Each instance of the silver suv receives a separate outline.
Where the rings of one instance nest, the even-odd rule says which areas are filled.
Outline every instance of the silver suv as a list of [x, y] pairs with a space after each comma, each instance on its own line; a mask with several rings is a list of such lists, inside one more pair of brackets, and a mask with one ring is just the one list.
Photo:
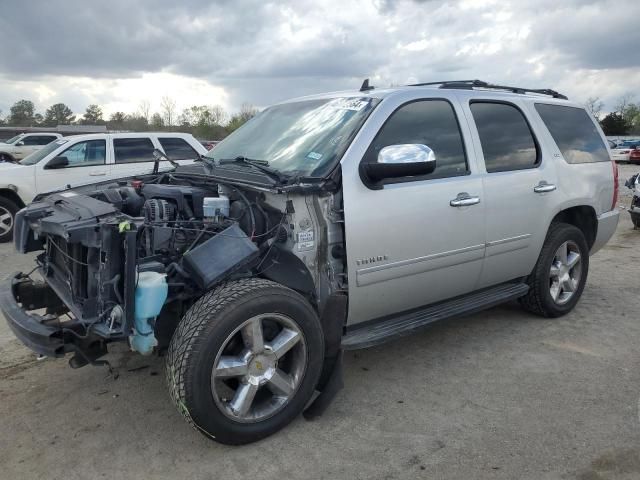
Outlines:
[[554, 91], [497, 86], [475, 81], [426, 84], [379, 90], [364, 84], [360, 90], [301, 98], [269, 107], [206, 154], [200, 170], [192, 168], [67, 190], [41, 199], [17, 213], [14, 240], [19, 252], [41, 251], [36, 262], [44, 283], [22, 273], [11, 277], [0, 290], [0, 305], [14, 333], [39, 354], [54, 356], [74, 353], [69, 365], [104, 364], [109, 343], [124, 341], [141, 354], [167, 352], [166, 372], [170, 393], [178, 409], [198, 431], [229, 445], [251, 442], [277, 431], [304, 410], [307, 417], [320, 414], [341, 386], [342, 351], [372, 346], [414, 332], [431, 322], [470, 313], [517, 298], [526, 310], [548, 317], [558, 317], [572, 310], [584, 290], [591, 255], [606, 243], [617, 227], [617, 170], [599, 126], [585, 110]]

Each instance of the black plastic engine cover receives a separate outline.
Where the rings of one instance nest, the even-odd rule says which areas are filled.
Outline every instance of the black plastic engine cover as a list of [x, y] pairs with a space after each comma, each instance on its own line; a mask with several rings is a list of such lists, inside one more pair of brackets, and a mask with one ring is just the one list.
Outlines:
[[215, 236], [211, 238], [185, 254], [182, 259], [183, 267], [197, 285], [204, 290], [211, 288], [214, 284], [222, 280], [235, 271], [246, 265], [257, 256], [259, 251], [257, 247], [246, 235], [236, 223]]

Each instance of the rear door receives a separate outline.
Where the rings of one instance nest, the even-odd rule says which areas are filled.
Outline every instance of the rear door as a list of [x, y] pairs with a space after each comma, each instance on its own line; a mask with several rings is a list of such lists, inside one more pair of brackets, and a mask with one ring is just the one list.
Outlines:
[[[117, 178], [152, 173], [154, 166], [154, 158], [153, 153], [154, 149], [159, 147], [159, 144], [155, 144], [151, 136], [143, 136], [137, 135], [125, 136], [119, 135], [116, 137], [112, 137], [112, 144], [114, 158], [114, 162], [112, 166], [112, 177]], [[171, 169], [172, 167], [169, 161], [162, 161], [159, 166], [161, 171]]]
[[[391, 112], [381, 104], [368, 124], [387, 119], [373, 138], [366, 141], [369, 145], [363, 157], [343, 159], [345, 224], [349, 285], [349, 324], [384, 317], [467, 293], [475, 289], [480, 275], [485, 246], [483, 185], [473, 163], [473, 146], [467, 141], [468, 133], [466, 123], [458, 121], [462, 114], [457, 104], [445, 99], [420, 99], [405, 103]], [[437, 167], [432, 174], [420, 177], [409, 177], [388, 181], [380, 188], [372, 188], [358, 176], [358, 163], [377, 162], [377, 155], [383, 147], [396, 144], [425, 144], [435, 152]], [[468, 198], [466, 202], [458, 202], [463, 197]]]
[[506, 101], [475, 98], [465, 102], [465, 110], [471, 123], [476, 150], [484, 163], [481, 174], [485, 197], [486, 219], [486, 256], [478, 288], [486, 287], [528, 275], [533, 269], [546, 234], [558, 194], [554, 159], [549, 157], [540, 143], [532, 125], [525, 115], [525, 105], [516, 100]]
[[43, 160], [37, 164], [36, 183], [38, 193], [44, 193], [50, 191], [92, 183], [96, 183], [106, 180], [109, 174], [109, 166], [107, 160], [107, 143], [105, 139], [94, 139], [82, 140], [69, 145], [56, 155], [67, 158], [68, 166], [61, 168], [48, 168], [48, 164], [52, 159]]

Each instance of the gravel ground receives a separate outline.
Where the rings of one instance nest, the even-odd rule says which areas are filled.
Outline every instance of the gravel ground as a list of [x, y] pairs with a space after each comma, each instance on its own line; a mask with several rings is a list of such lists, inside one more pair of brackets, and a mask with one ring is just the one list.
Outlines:
[[[539, 319], [510, 304], [465, 318], [442, 323], [410, 337], [386, 345], [346, 355], [345, 387], [324, 416], [312, 423], [301, 418], [270, 439], [244, 447], [227, 447], [211, 442], [190, 428], [170, 403], [164, 383], [161, 359], [141, 357], [122, 351], [108, 355], [121, 374], [115, 381], [103, 368], [91, 367], [71, 371], [65, 360], [38, 360], [13, 337], [4, 321], [0, 327], [0, 479], [173, 478], [206, 479], [267, 478], [389, 479], [402, 478], [499, 479], [640, 479], [640, 370], [639, 288], [640, 231], [634, 231], [627, 213], [623, 211], [616, 235], [592, 260], [588, 283], [581, 302], [569, 316], [555, 320]], [[0, 275], [31, 268], [32, 258], [14, 254], [10, 245], [0, 245]], [[639, 168], [621, 165], [621, 183]], [[628, 191], [622, 187], [620, 204], [629, 205]]]

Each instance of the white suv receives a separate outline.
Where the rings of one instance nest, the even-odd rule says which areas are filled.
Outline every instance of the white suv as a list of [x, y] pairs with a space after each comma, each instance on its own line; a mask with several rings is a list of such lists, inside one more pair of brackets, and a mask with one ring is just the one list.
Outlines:
[[[37, 194], [58, 190], [71, 186], [78, 186], [113, 179], [152, 172], [154, 164], [153, 149], [160, 149], [172, 160], [181, 164], [190, 163], [208, 151], [190, 134], [167, 132], [158, 133], [87, 134], [60, 138], [59, 134], [49, 134], [56, 136], [56, 140], [28, 156], [18, 163], [0, 163], [0, 242], [9, 241], [12, 237], [15, 212], [31, 202]], [[160, 164], [160, 171], [170, 169], [172, 164], [163, 160]], [[45, 135], [41, 134], [32, 136], [28, 134], [23, 138], [27, 139]]]
[[23, 133], [15, 136], [9, 139], [4, 142], [0, 142], [0, 162], [14, 162], [22, 159], [34, 152], [41, 149], [53, 141], [62, 137], [62, 135], [57, 133], [44, 132], [42, 133]]

